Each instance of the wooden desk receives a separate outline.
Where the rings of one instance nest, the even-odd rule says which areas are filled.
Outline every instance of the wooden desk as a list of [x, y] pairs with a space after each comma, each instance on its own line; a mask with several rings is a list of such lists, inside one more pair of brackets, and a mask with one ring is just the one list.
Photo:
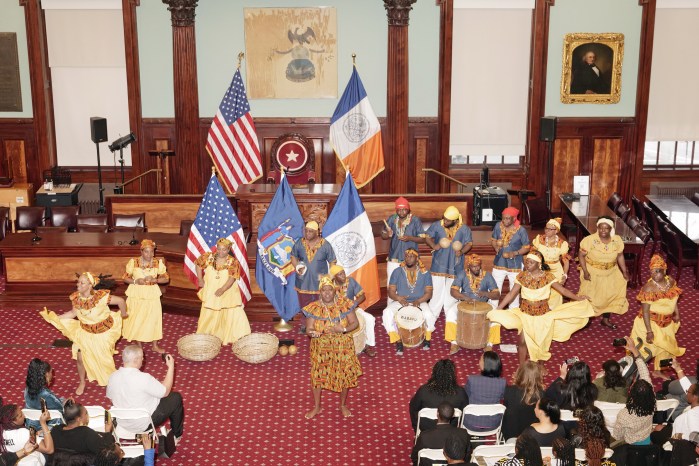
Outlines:
[[559, 194], [562, 208], [576, 224], [578, 228], [575, 254], [582, 238], [597, 231], [597, 222], [600, 216], [608, 216], [614, 220], [616, 234], [624, 240], [624, 251], [635, 255], [632, 262], [631, 279], [630, 285], [634, 288], [640, 283], [640, 265], [645, 249], [645, 244], [640, 240], [629, 226], [611, 210], [607, 207], [606, 202], [595, 195], [591, 196], [583, 196], [578, 200], [567, 201]]
[[699, 244], [699, 207], [684, 196], [671, 196], [647, 195], [646, 196], [650, 206], [667, 221], [672, 224], [675, 229], [689, 241]]
[[16, 218], [16, 206], [31, 206], [33, 203], [34, 193], [32, 184], [20, 183], [15, 183], [12, 187], [4, 188], [0, 188], [0, 205], [10, 207], [10, 218], [12, 225], [12, 229], [14, 232], [14, 221]]

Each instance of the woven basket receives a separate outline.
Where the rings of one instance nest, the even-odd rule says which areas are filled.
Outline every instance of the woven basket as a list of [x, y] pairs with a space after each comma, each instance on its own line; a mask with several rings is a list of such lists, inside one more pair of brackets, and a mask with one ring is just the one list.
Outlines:
[[218, 337], [212, 335], [200, 334], [189, 334], [179, 339], [177, 343], [178, 354], [185, 359], [192, 361], [207, 361], [212, 359], [218, 355], [220, 351], [222, 343]]
[[275, 335], [268, 333], [252, 333], [241, 338], [232, 345], [232, 351], [241, 360], [252, 364], [256, 364], [265, 362], [271, 359], [277, 353], [279, 345], [279, 340]]

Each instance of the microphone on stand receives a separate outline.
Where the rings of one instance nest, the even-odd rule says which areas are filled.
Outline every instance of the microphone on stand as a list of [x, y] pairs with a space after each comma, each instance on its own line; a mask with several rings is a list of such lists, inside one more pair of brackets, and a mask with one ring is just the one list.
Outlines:
[[34, 237], [30, 240], [34, 243], [41, 241], [42, 239], [37, 233], [37, 229], [35, 228], [33, 229]]
[[140, 242], [136, 239], [135, 238], [135, 232], [139, 225], [140, 224], [142, 223], [143, 217], [139, 217], [136, 223], [136, 227], [133, 229], [132, 234], [132, 238], [129, 242], [129, 245], [136, 245]]

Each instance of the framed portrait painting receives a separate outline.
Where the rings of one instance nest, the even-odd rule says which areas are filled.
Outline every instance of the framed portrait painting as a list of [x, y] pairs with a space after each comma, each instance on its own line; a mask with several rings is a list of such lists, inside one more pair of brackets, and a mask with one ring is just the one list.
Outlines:
[[337, 26], [336, 9], [332, 7], [311, 7], [307, 8], [244, 8], [244, 18], [247, 71], [247, 88], [249, 97], [255, 99], [307, 98], [336, 98], [338, 93], [337, 88]]
[[561, 103], [579, 103], [612, 104], [619, 102], [621, 93], [621, 77], [623, 57], [624, 35], [620, 33], [568, 33], [564, 38], [561, 87]]

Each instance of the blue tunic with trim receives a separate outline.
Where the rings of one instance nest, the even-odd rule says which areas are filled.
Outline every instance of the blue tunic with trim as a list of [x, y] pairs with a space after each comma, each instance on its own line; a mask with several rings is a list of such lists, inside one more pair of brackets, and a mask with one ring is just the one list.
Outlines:
[[302, 275], [296, 275], [296, 284], [295, 288], [297, 292], [312, 294], [317, 294], [319, 291], [319, 275], [328, 273], [329, 263], [337, 261], [331, 245], [323, 238], [320, 239], [321, 243], [313, 256], [313, 260], [309, 260], [308, 253], [304, 245], [303, 237], [296, 241], [292, 249], [291, 255], [300, 261], [304, 262], [306, 266], [306, 272]]
[[[432, 250], [432, 263], [430, 268], [430, 272], [435, 275], [447, 276], [453, 278], [458, 270], [463, 270], [463, 264], [464, 258], [461, 254], [458, 258], [455, 252], [450, 245], [448, 248], [442, 248], [436, 251]], [[431, 237], [436, 244], [443, 238], [449, 238], [445, 229], [441, 224], [441, 220], [433, 223], [426, 232], [426, 236]], [[472, 232], [468, 226], [462, 224], [459, 228], [451, 241], [459, 241], [463, 244], [472, 243]]]
[[[398, 215], [394, 214], [387, 219], [386, 222], [394, 233], [390, 240], [389, 251], [387, 261], [402, 262], [404, 258], [405, 251], [410, 248], [418, 250], [418, 244], [413, 241], [403, 241], [399, 240], [400, 233], [397, 223], [399, 219]], [[426, 235], [421, 221], [417, 216], [412, 215], [410, 221], [402, 233], [403, 236], [413, 236], [417, 237]]]
[[424, 295], [427, 288], [432, 288], [432, 279], [431, 274], [428, 270], [422, 273], [417, 269], [417, 278], [415, 284], [411, 286], [408, 282], [405, 268], [402, 266], [392, 272], [389, 282], [389, 285], [396, 285], [396, 292], [399, 296], [404, 297], [407, 301], [412, 302], [418, 299]]
[[[510, 239], [508, 244], [503, 246], [495, 257], [494, 262], [494, 267], [502, 269], [515, 270], [521, 270], [523, 267], [523, 257], [519, 255], [509, 259], [502, 257], [503, 252], [513, 252], [517, 251], [526, 245], [530, 244], [528, 235], [525, 229], [520, 225]], [[494, 227], [493, 231], [492, 238], [496, 239], [503, 239], [501, 228], [501, 223], [497, 223]]]
[[[465, 271], [458, 272], [454, 281], [451, 287], [472, 299], [479, 301], [486, 302], [490, 299], [485, 296], [480, 296], [474, 293], [471, 287], [470, 280]], [[480, 272], [485, 274], [479, 285], [478, 291], [487, 292], [499, 289], [493, 277], [489, 272]]]

